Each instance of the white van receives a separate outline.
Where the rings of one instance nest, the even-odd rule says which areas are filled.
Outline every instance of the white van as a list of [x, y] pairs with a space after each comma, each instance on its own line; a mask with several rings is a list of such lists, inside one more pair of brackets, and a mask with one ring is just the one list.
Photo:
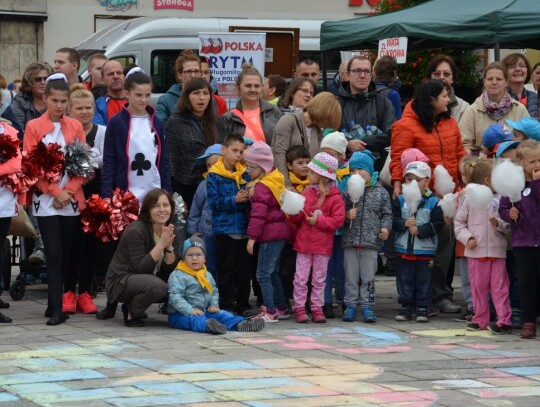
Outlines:
[[120, 60], [124, 66], [134, 63], [139, 66], [152, 77], [154, 84], [154, 96], [166, 92], [175, 81], [174, 68], [174, 62], [181, 51], [185, 49], [192, 49], [197, 53], [199, 45], [198, 32], [229, 32], [229, 26], [296, 28], [300, 28], [299, 59], [310, 57], [316, 60], [320, 60], [320, 27], [323, 20], [272, 20], [216, 18], [200, 19], [178, 18], [157, 18], [143, 17], [129, 20], [105, 28], [94, 34], [76, 47], [81, 57], [81, 68], [80, 72], [84, 79], [87, 75], [86, 68], [86, 61], [93, 53], [104, 53], [111, 59]]

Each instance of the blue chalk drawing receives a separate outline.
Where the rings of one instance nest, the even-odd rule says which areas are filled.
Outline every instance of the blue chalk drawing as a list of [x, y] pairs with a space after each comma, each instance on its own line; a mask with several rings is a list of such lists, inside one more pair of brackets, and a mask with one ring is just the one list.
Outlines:
[[349, 342], [360, 342], [363, 346], [368, 347], [380, 347], [395, 346], [406, 342], [405, 338], [395, 333], [372, 328], [358, 327], [354, 329], [355, 333], [359, 335], [358, 337], [348, 338], [344, 341]]
[[524, 367], [500, 368], [496, 370], [499, 370], [511, 374], [523, 376], [538, 375], [540, 374], [540, 366], [526, 366]]

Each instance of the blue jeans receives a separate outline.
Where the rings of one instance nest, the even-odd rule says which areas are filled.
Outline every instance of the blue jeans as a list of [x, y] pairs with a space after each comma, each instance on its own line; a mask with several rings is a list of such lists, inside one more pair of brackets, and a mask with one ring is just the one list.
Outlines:
[[218, 274], [217, 265], [217, 248], [216, 243], [213, 237], [203, 237], [205, 245], [206, 251], [206, 265], [207, 269], [213, 277], [216, 282], [218, 278], [217, 276]]
[[286, 305], [283, 289], [279, 275], [279, 261], [282, 250], [285, 244], [285, 240], [274, 240], [276, 241], [263, 242], [259, 243], [259, 249], [256, 276], [258, 282], [261, 290], [263, 301], [263, 305], [269, 308], [273, 309], [277, 306], [282, 307]]
[[209, 319], [215, 319], [226, 326], [228, 330], [236, 330], [239, 323], [245, 320], [245, 318], [234, 315], [227, 311], [222, 310], [216, 313], [212, 313], [206, 312], [205, 315], [199, 316], [194, 315], [186, 316], [177, 312], [172, 313], [168, 315], [168, 322], [170, 327], [178, 329], [203, 333], [207, 333], [206, 322]]
[[405, 260], [397, 255], [397, 271], [396, 282], [398, 294], [398, 302], [404, 307], [410, 307], [415, 306], [418, 308], [426, 308], [431, 305], [432, 294], [431, 293], [431, 284], [432, 272], [429, 268], [429, 260]]
[[326, 281], [324, 296], [324, 304], [332, 304], [333, 301], [332, 296], [333, 282], [335, 277], [337, 279], [336, 298], [339, 301], [343, 301], [344, 297], [345, 289], [344, 255], [341, 245], [342, 241], [342, 235], [334, 235], [332, 254], [328, 264], [327, 270]]

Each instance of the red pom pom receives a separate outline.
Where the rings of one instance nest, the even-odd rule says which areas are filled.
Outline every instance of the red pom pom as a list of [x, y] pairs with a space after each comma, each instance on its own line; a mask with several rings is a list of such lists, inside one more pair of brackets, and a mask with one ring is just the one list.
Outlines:
[[3, 185], [11, 190], [15, 193], [20, 194], [28, 192], [36, 184], [39, 179], [40, 172], [38, 168], [29, 158], [27, 152], [22, 152], [21, 169], [14, 173], [6, 175], [0, 178]]
[[96, 195], [92, 195], [86, 202], [86, 208], [81, 212], [82, 216], [81, 220], [84, 232], [94, 232], [97, 238], [104, 242], [119, 239], [126, 227], [132, 222], [138, 218], [139, 206], [137, 198], [129, 191], [124, 193], [121, 189], [116, 188], [111, 199], [103, 199]]
[[20, 139], [14, 138], [10, 135], [6, 134], [0, 134], [0, 164], [2, 164], [17, 156], [20, 148]]
[[61, 179], [64, 173], [64, 153], [60, 150], [61, 146], [56, 143], [51, 143], [46, 145], [40, 141], [28, 155], [29, 160], [35, 163], [40, 172], [39, 177], [52, 184], [58, 183]]

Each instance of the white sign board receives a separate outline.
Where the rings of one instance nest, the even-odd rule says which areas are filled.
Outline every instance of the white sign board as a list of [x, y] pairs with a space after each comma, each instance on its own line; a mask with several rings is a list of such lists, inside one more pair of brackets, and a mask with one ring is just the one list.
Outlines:
[[408, 37], [395, 37], [384, 39], [379, 41], [378, 58], [383, 56], [388, 55], [396, 59], [397, 63], [406, 63], [407, 48], [408, 42]]
[[273, 55], [273, 48], [266, 48], [265, 53], [265, 62], [271, 63], [274, 62]]
[[261, 74], [264, 78], [264, 73], [266, 46], [266, 33], [199, 33], [199, 54], [208, 57], [212, 74], [218, 83], [218, 89], [220, 96], [227, 98], [237, 97], [237, 91], [236, 80], [238, 75], [242, 70], [243, 63], [248, 62], [252, 64]]

